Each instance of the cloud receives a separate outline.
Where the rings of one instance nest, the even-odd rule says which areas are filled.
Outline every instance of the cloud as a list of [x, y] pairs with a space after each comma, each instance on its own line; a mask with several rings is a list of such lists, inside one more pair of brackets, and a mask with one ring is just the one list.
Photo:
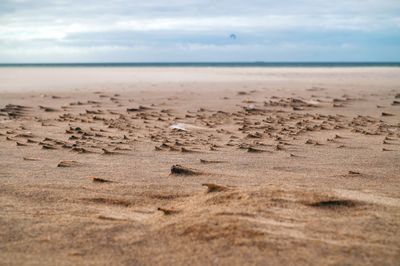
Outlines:
[[[393, 51], [392, 47], [399, 44], [400, 20], [400, 2], [396, 0], [339, 0], [335, 1], [315, 0], [289, 0], [284, 2], [268, 0], [231, 1], [191, 0], [180, 0], [160, 1], [152, 0], [140, 1], [120, 0], [112, 1], [88, 0], [83, 3], [79, 0], [3, 0], [0, 4], [0, 61], [31, 60], [65, 60], [63, 53], [76, 56], [75, 60], [89, 60], [108, 61], [114, 59], [116, 54], [125, 54], [125, 58], [148, 60], [152, 57], [137, 56], [143, 47], [151, 54], [156, 54], [165, 60], [177, 61], [172, 56], [164, 56], [177, 48], [181, 52], [175, 58], [186, 59], [179, 55], [185, 55], [188, 60], [199, 56], [191, 54], [202, 50], [205, 61], [216, 58], [229, 59], [229, 55], [219, 56], [220, 50], [240, 53], [230, 57], [246, 60], [257, 58], [257, 54], [245, 50], [257, 47], [258, 60], [272, 57], [262, 49], [271, 51], [292, 48], [294, 58], [302, 58], [307, 55], [313, 58], [306, 49], [317, 49], [328, 58], [336, 53], [345, 57], [342, 50], [357, 47], [365, 53], [366, 59], [371, 58], [366, 51], [376, 51], [377, 47], [389, 48], [382, 53], [381, 59], [389, 58], [388, 52]], [[238, 37], [234, 40], [228, 37], [233, 33]], [[398, 53], [391, 54], [392, 58], [399, 58]], [[373, 58], [380, 57], [374, 53]]]

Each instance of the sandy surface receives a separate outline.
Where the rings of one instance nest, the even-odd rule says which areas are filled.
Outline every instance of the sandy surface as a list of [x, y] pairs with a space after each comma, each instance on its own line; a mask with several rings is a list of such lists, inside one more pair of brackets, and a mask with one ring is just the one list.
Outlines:
[[329, 264], [398, 265], [400, 257], [400, 68], [264, 69], [222, 68], [186, 69], [94, 68], [80, 69], [15, 69], [1, 68], [0, 76], [0, 265], [7, 265], [248, 265], [324, 265]]

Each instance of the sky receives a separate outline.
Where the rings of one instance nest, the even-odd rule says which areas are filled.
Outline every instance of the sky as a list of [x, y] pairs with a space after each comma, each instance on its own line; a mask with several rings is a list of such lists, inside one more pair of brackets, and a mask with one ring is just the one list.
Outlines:
[[113, 0], [0, 0], [0, 63], [141, 62], [252, 62], [257, 61], [278, 62], [365, 61], [400, 61], [400, 0], [265, 0]]

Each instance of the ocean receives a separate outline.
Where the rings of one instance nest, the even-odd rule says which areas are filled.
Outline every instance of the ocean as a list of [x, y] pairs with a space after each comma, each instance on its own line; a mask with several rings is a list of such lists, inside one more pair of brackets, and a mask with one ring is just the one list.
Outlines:
[[148, 63], [15, 63], [17, 64], [6, 63], [0, 64], [0, 67], [150, 67], [171, 67], [169, 68], [178, 67], [259, 67], [263, 68], [274, 67], [272, 68], [281, 67], [314, 67], [318, 68], [345, 67], [400, 67], [400, 62], [152, 62]]

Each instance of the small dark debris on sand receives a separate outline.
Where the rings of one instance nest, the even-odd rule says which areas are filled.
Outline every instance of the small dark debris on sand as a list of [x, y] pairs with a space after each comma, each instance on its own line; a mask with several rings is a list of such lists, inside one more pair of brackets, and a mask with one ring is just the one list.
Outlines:
[[181, 152], [186, 153], [197, 153], [201, 151], [199, 151], [190, 149], [183, 147], [181, 148]]
[[200, 159], [200, 162], [203, 164], [212, 164], [225, 163], [225, 161], [215, 160], [210, 160]]
[[108, 155], [115, 155], [120, 154], [120, 153], [112, 151], [110, 151], [104, 148], [102, 148], [103, 153], [101, 154]]
[[45, 111], [46, 112], [55, 112], [59, 110], [56, 109], [51, 107], [39, 106], [40, 109]]
[[384, 116], [394, 116], [394, 114], [384, 112], [383, 111], [381, 115]]
[[53, 150], [57, 148], [49, 144], [42, 144], [42, 149], [48, 149], [48, 150], [52, 149]]
[[113, 181], [97, 177], [91, 177], [93, 181], [93, 182], [100, 183], [112, 183]]
[[265, 150], [256, 148], [250, 147], [247, 149], [247, 152], [251, 153], [255, 153], [268, 152]]
[[71, 151], [83, 154], [84, 153], [93, 153], [93, 152], [81, 147], [73, 147], [71, 150]]
[[326, 209], [330, 209], [343, 208], [343, 207], [347, 208], [352, 207], [356, 207], [358, 204], [359, 206], [358, 202], [352, 200], [340, 199], [333, 199], [331, 200], [324, 200], [315, 202], [308, 204], [308, 206]]
[[305, 141], [305, 144], [315, 144], [316, 142], [314, 140], [308, 139]]
[[17, 141], [16, 144], [16, 146], [29, 146], [27, 144], [20, 142]]
[[163, 215], [171, 215], [179, 213], [180, 212], [176, 210], [163, 208], [159, 207], [158, 209], [157, 207], [157, 210], [161, 211], [165, 214]]
[[348, 173], [351, 175], [360, 175], [360, 172], [356, 171], [351, 171], [351, 169]]
[[140, 112], [145, 111], [153, 109], [152, 108], [144, 106], [142, 106], [140, 105], [139, 107], [135, 108], [127, 108], [127, 112]]
[[171, 168], [171, 174], [174, 175], [200, 175], [201, 173], [200, 171], [193, 169], [182, 166], [183, 165], [178, 165], [173, 165]]
[[394, 150], [384, 148], [382, 148], [382, 151], [396, 151]]
[[23, 160], [28, 161], [39, 161], [39, 159], [26, 157], [23, 157]]
[[57, 166], [58, 167], [70, 167], [77, 166], [80, 164], [76, 161], [70, 160], [63, 160], [65, 161], [60, 161]]
[[98, 218], [99, 219], [103, 220], [116, 221], [126, 221], [126, 219], [115, 217], [103, 215], [99, 215]]

